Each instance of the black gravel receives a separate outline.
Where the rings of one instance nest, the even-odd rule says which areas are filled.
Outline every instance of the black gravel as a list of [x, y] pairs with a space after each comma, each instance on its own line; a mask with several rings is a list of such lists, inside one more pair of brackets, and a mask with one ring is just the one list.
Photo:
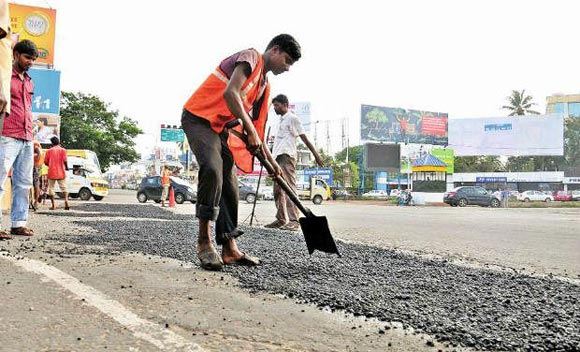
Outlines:
[[[238, 278], [242, 286], [250, 290], [283, 294], [300, 302], [310, 303], [333, 310], [341, 310], [355, 315], [376, 318], [384, 322], [396, 321], [419, 332], [424, 332], [451, 346], [466, 346], [482, 350], [540, 351], [580, 351], [580, 286], [554, 279], [527, 276], [508, 269], [501, 271], [469, 268], [451, 264], [443, 260], [429, 260], [391, 250], [381, 249], [366, 245], [338, 243], [342, 258], [317, 252], [310, 258], [301, 234], [257, 228], [244, 228], [246, 234], [238, 239], [240, 248], [260, 257], [264, 263], [256, 268], [229, 266], [224, 270]], [[106, 205], [87, 204], [84, 210], [92, 212], [101, 211], [126, 218], [122, 220], [75, 220], [78, 224], [94, 228], [98, 233], [78, 236], [71, 234], [55, 238], [79, 244], [104, 246], [107, 254], [110, 250], [138, 252], [189, 261], [197, 262], [194, 249], [197, 224], [190, 216], [176, 215], [154, 206]]]

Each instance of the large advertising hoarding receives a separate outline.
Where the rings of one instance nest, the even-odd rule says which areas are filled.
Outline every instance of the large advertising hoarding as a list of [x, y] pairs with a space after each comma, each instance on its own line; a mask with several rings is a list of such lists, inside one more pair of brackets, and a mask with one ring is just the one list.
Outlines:
[[456, 156], [478, 156], [482, 155], [503, 156], [544, 156], [548, 155], [563, 156], [563, 149], [564, 119], [562, 114], [553, 114], [551, 115], [539, 115], [481, 118], [467, 119], [452, 119], [449, 124], [449, 147], [454, 150]]
[[448, 141], [447, 135], [448, 119], [448, 114], [444, 113], [413, 110], [366, 105], [361, 105], [361, 140], [366, 141], [394, 142], [417, 143], [427, 144], [446, 145]]
[[60, 71], [33, 68], [28, 71], [34, 83], [34, 94], [32, 100], [32, 112], [38, 113], [59, 114], [60, 112]]
[[39, 7], [28, 6], [10, 3], [9, 7], [11, 22], [11, 29], [16, 41], [27, 39], [31, 40], [37, 45], [39, 52], [39, 56], [36, 62], [53, 66], [54, 60], [55, 27], [56, 21], [56, 10]]

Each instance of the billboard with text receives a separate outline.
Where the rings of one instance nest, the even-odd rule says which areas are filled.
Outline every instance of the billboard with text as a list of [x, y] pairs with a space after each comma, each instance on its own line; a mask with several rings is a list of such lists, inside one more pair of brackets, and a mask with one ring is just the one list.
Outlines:
[[443, 113], [414, 110], [366, 105], [361, 105], [361, 140], [368, 141], [418, 143], [427, 144], [446, 145], [448, 141], [447, 135], [448, 119], [448, 113]]
[[564, 119], [562, 114], [553, 114], [551, 115], [540, 115], [461, 119], [452, 119], [449, 124], [449, 147], [454, 150], [456, 156], [478, 156], [482, 155], [503, 156], [562, 156], [564, 147], [563, 137], [564, 133]]
[[47, 8], [37, 7], [10, 3], [9, 6], [11, 25], [11, 29], [16, 41], [20, 41], [26, 39], [33, 41], [38, 47], [39, 55], [35, 63], [40, 63], [50, 65], [54, 65], [55, 24], [56, 26], [56, 10]]

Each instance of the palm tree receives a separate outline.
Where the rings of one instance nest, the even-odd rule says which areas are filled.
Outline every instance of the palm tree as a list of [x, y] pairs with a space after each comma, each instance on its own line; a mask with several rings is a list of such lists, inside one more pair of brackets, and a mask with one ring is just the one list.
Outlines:
[[537, 111], [531, 110], [532, 106], [537, 105], [532, 101], [533, 97], [525, 94], [525, 90], [519, 91], [513, 90], [511, 95], [507, 97], [508, 102], [509, 100], [509, 105], [502, 106], [502, 109], [505, 109], [511, 111], [509, 116], [521, 115], [532, 114], [540, 114]]

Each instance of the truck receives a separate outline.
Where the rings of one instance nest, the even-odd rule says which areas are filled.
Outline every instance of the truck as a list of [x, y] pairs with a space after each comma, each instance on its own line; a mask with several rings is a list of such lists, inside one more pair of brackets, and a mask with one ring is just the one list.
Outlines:
[[300, 199], [304, 199], [311, 200], [313, 203], [318, 205], [327, 200], [330, 199], [332, 194], [331, 189], [328, 185], [322, 178], [310, 177], [309, 183], [297, 184], [297, 193]]
[[91, 196], [95, 201], [101, 201], [104, 197], [108, 195], [109, 189], [109, 185], [102, 175], [98, 158], [95, 152], [88, 150], [73, 150], [67, 150], [67, 160], [69, 169], [67, 172], [67, 184], [68, 192], [71, 198], [79, 198], [85, 201], [90, 200]]

